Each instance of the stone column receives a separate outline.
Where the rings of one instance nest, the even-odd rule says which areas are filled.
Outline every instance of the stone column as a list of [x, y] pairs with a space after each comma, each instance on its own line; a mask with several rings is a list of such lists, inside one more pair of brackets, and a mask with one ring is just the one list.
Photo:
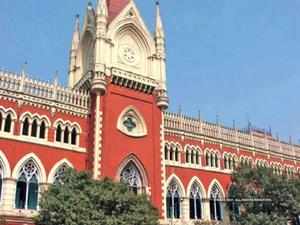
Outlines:
[[2, 197], [1, 201], [2, 209], [6, 210], [10, 210], [14, 208], [15, 207], [15, 203], [16, 185], [16, 180], [11, 178], [4, 178], [3, 180], [2, 193]]

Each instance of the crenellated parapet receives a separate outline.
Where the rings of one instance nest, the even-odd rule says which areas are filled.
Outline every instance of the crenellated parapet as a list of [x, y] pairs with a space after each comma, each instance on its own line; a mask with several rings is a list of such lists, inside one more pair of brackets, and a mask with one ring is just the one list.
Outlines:
[[175, 134], [184, 135], [196, 138], [202, 139], [213, 142], [250, 150], [257, 152], [264, 152], [264, 153], [277, 155], [295, 160], [298, 159], [300, 160], [300, 146], [280, 141], [276, 139], [269, 135], [264, 134], [260, 134], [252, 131], [244, 131], [239, 129], [226, 127], [219, 124], [210, 123], [202, 120], [193, 118], [180, 114], [165, 112], [164, 121], [166, 132], [171, 134]]
[[42, 104], [47, 106], [52, 107], [60, 108], [61, 110], [70, 111], [74, 113], [83, 114], [87, 114], [89, 110], [89, 100], [90, 96], [89, 92], [69, 89], [58, 85], [57, 81], [50, 83], [32, 79], [26, 76], [24, 73], [20, 74], [8, 72], [2, 70], [0, 73], [0, 96], [10, 98], [14, 98], [18, 100], [32, 102], [30, 103]]

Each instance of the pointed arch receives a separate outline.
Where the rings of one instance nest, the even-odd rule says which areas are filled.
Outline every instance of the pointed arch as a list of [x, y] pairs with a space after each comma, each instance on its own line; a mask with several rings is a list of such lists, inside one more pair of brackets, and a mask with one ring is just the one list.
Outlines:
[[214, 186], [217, 185], [218, 189], [219, 187], [220, 193], [222, 196], [220, 197], [224, 198], [228, 195], [226, 195], [223, 188], [221, 184], [217, 179], [213, 179], [210, 184], [208, 188], [207, 195], [209, 197], [211, 193]]
[[143, 137], [147, 135], [148, 134], [147, 127], [146, 123], [141, 113], [133, 106], [127, 106], [120, 114], [117, 123], [117, 129], [123, 133], [129, 136], [136, 137]]
[[168, 187], [172, 182], [176, 182], [179, 186], [179, 190], [180, 190], [182, 196], [186, 196], [185, 188], [181, 180], [176, 174], [173, 174], [169, 176], [166, 182], [166, 187]]
[[2, 170], [3, 174], [3, 178], [9, 178], [11, 175], [11, 170], [9, 162], [5, 154], [0, 150], [0, 161], [3, 171]]
[[200, 179], [198, 177], [194, 176], [190, 181], [187, 187], [187, 193], [190, 193], [191, 189], [193, 185], [194, 184], [196, 183], [200, 188], [201, 193], [202, 197], [201, 195], [202, 198], [207, 198], [207, 194], [204, 186]]
[[21, 158], [15, 166], [12, 173], [12, 177], [15, 179], [18, 179], [19, 173], [23, 165], [30, 160], [31, 160], [34, 162], [38, 169], [38, 174], [39, 182], [42, 183], [46, 183], [47, 180], [46, 171], [41, 160], [40, 160], [38, 156], [37, 156], [33, 153], [29, 153]]
[[52, 168], [49, 173], [48, 178], [48, 183], [52, 183], [51, 184], [54, 182], [55, 174], [57, 171], [61, 166], [66, 165], [71, 168], [74, 168], [73, 164], [67, 159], [63, 159], [59, 161], [52, 167]]
[[121, 175], [123, 171], [128, 165], [132, 164], [135, 166], [139, 173], [141, 180], [142, 189], [143, 188], [145, 188], [147, 192], [147, 190], [149, 186], [149, 181], [147, 173], [145, 168], [139, 159], [133, 154], [132, 154], [127, 157], [127, 158], [123, 160], [119, 166], [116, 177], [117, 181], [120, 181], [121, 179]]

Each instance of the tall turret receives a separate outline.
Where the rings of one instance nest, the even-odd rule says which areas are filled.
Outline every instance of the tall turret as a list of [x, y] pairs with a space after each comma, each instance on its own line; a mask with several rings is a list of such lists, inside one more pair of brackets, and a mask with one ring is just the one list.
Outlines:
[[104, 94], [106, 91], [106, 84], [107, 86], [106, 77], [106, 65], [106, 60], [107, 48], [108, 48], [107, 44], [106, 35], [107, 31], [108, 15], [108, 10], [107, 1], [105, 0], [98, 0], [97, 4], [96, 13], [96, 33], [95, 54], [94, 52], [95, 58], [95, 71], [94, 76], [92, 82], [92, 91], [97, 93]]
[[75, 21], [75, 25], [73, 34], [71, 47], [70, 51], [69, 66], [69, 86], [72, 86], [73, 82], [74, 84], [74, 79], [76, 68], [76, 60], [77, 52], [80, 40], [80, 26], [79, 15], [76, 15]]
[[158, 73], [160, 76], [160, 84], [157, 90], [157, 103], [159, 107], [163, 110], [167, 109], [169, 100], [168, 101], [166, 82], [166, 63], [165, 42], [165, 35], [162, 21], [160, 11], [160, 6], [158, 0], [156, 3], [156, 22], [155, 37], [156, 53], [157, 67]]

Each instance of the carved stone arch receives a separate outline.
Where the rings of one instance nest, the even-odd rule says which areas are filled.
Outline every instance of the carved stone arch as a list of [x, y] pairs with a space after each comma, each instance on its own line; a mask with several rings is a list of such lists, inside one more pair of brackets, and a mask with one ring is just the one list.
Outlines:
[[[125, 27], [129, 24], [137, 31], [140, 33], [141, 38], [143, 38], [145, 43], [147, 43], [149, 47], [150, 52], [154, 54], [155, 52], [155, 45], [153, 37], [152, 39], [152, 35], [149, 31], [140, 14], [138, 9], [135, 4], [134, 1], [130, 1], [128, 5], [124, 8], [118, 16], [114, 18], [114, 20], [109, 24], [108, 31], [108, 38], [114, 40], [119, 30]], [[133, 16], [128, 16], [129, 12]]]
[[147, 129], [147, 125], [143, 117], [140, 113], [135, 107], [131, 106], [129, 106], [123, 110], [119, 116], [117, 123], [117, 129], [121, 132], [129, 136], [134, 137], [143, 137], [147, 135], [148, 133]]
[[2, 169], [2, 175], [3, 177], [1, 178], [10, 178], [11, 176], [11, 170], [9, 162], [5, 154], [0, 150], [0, 162]]
[[24, 112], [24, 114], [23, 112], [19, 118], [19, 121], [22, 122], [24, 122], [25, 119], [28, 118], [29, 122], [33, 122], [32, 121], [33, 114], [29, 112]]
[[173, 182], [177, 183], [179, 188], [179, 191], [181, 195], [181, 197], [185, 197], [186, 195], [185, 187], [184, 187], [183, 183], [182, 183], [180, 178], [175, 174], [173, 174], [170, 176], [169, 177], [166, 182], [166, 187], [167, 189], [169, 185]]
[[133, 164], [137, 169], [142, 180], [142, 187], [145, 188], [145, 189], [148, 194], [149, 182], [149, 181], [146, 169], [145, 168], [139, 159], [133, 154], [132, 154], [122, 161], [118, 168], [117, 174], [116, 176], [116, 180], [119, 181], [121, 180], [121, 175], [123, 171], [128, 165]]
[[200, 179], [198, 177], [194, 176], [190, 181], [187, 187], [187, 194], [189, 197], [191, 190], [192, 186], [195, 182], [200, 188], [201, 196], [201, 198], [205, 199], [207, 198], [207, 194], [204, 186]]
[[212, 187], [213, 189], [214, 185], [218, 185], [217, 186], [220, 192], [221, 196], [221, 198], [224, 198], [222, 199], [226, 198], [227, 195], [226, 195], [222, 186], [218, 180], [217, 179], [213, 179], [215, 180], [212, 180], [208, 188], [207, 195], [207, 196], [209, 199], [212, 191]]
[[23, 165], [30, 160], [31, 160], [34, 162], [38, 169], [38, 174], [39, 182], [42, 183], [46, 183], [47, 180], [46, 171], [41, 160], [33, 153], [29, 153], [21, 158], [15, 166], [12, 173], [12, 178], [17, 179], [18, 179], [19, 173]]
[[52, 183], [51, 184], [54, 182], [54, 178], [55, 174], [60, 167], [65, 164], [69, 167], [72, 168], [74, 168], [73, 164], [68, 160], [67, 159], [63, 159], [59, 161], [52, 167], [52, 168], [49, 173], [48, 178], [48, 183]]
[[4, 113], [3, 114], [3, 116], [7, 116], [9, 113], [11, 116], [11, 118], [14, 122], [17, 118], [17, 115], [14, 109], [10, 108], [5, 108], [2, 106], [0, 106], [0, 112]]

